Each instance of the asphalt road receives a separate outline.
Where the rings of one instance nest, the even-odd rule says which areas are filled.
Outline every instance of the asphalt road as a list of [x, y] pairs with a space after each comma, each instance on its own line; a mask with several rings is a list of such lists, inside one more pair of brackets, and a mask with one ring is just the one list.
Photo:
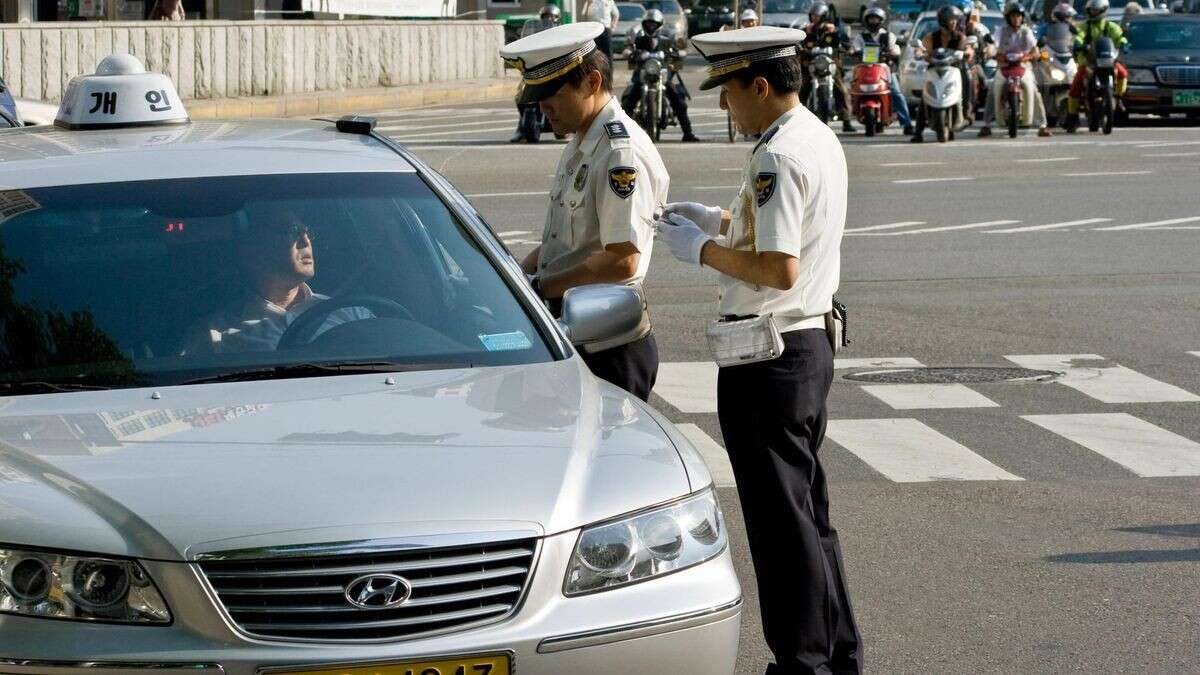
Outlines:
[[[833, 519], [840, 532], [871, 673], [1200, 672], [1200, 199], [1200, 130], [1175, 121], [1142, 120], [1107, 137], [1089, 134], [979, 139], [970, 131], [953, 143], [912, 145], [893, 128], [880, 138], [843, 135], [852, 181], [840, 296], [850, 307], [852, 347], [844, 353], [829, 402], [833, 422], [822, 455], [832, 482]], [[510, 103], [379, 113], [383, 130], [406, 143], [465, 192], [518, 258], [540, 240], [547, 188], [563, 143], [509, 145], [516, 114]], [[722, 485], [727, 483], [702, 328], [715, 311], [715, 274], [678, 263], [659, 246], [646, 282], [664, 365], [653, 401], [705, 449]], [[677, 128], [667, 132], [659, 149], [671, 174], [671, 199], [729, 204], [750, 143], [729, 143], [715, 95], [695, 90], [698, 68], [689, 67], [693, 118], [705, 143], [681, 145]], [[1064, 373], [1052, 381], [936, 386], [873, 385], [846, 378], [889, 365], [1000, 366], [1029, 365]], [[734, 487], [720, 488], [747, 600], [739, 672], [761, 672], [770, 657], [760, 635], [755, 590]]]

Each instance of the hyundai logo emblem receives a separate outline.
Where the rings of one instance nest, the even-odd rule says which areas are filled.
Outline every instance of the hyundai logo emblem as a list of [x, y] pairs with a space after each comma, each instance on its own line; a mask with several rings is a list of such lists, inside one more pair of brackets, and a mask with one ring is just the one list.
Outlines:
[[344, 591], [344, 596], [348, 603], [361, 609], [390, 609], [400, 606], [409, 599], [413, 588], [405, 578], [391, 574], [367, 574], [356, 578], [347, 584]]

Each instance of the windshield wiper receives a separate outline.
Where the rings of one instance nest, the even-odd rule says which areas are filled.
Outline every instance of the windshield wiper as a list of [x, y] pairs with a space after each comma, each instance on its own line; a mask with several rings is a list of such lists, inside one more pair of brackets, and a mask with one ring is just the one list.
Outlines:
[[73, 382], [24, 381], [16, 382], [0, 382], [0, 393], [17, 395], [22, 394], [49, 393], [57, 393], [83, 391], [96, 391], [113, 389], [113, 386], [85, 384]]
[[406, 363], [383, 361], [366, 361], [362, 362], [348, 361], [322, 364], [308, 363], [279, 365], [266, 368], [232, 371], [185, 381], [180, 384], [196, 384], [313, 377], [390, 372], [404, 372], [472, 367], [470, 363]]

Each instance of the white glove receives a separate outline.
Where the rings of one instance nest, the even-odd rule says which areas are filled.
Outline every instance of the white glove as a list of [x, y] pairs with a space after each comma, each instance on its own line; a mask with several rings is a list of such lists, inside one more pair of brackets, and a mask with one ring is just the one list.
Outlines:
[[663, 209], [663, 219], [672, 213], [678, 214], [698, 225], [704, 232], [714, 237], [719, 236], [723, 210], [719, 207], [711, 207], [695, 202], [677, 202], [666, 204]]
[[707, 234], [693, 221], [677, 213], [671, 213], [664, 219], [657, 220], [655, 225], [658, 238], [667, 242], [673, 256], [680, 261], [699, 264], [702, 249], [707, 242], [713, 239], [712, 235]]

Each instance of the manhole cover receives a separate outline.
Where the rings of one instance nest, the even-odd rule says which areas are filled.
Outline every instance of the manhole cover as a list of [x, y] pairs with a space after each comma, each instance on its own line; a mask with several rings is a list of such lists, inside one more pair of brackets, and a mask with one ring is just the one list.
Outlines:
[[864, 382], [896, 384], [927, 384], [950, 383], [973, 384], [984, 383], [1048, 381], [1060, 376], [1059, 372], [1015, 367], [920, 367], [857, 372], [845, 375], [845, 379]]

